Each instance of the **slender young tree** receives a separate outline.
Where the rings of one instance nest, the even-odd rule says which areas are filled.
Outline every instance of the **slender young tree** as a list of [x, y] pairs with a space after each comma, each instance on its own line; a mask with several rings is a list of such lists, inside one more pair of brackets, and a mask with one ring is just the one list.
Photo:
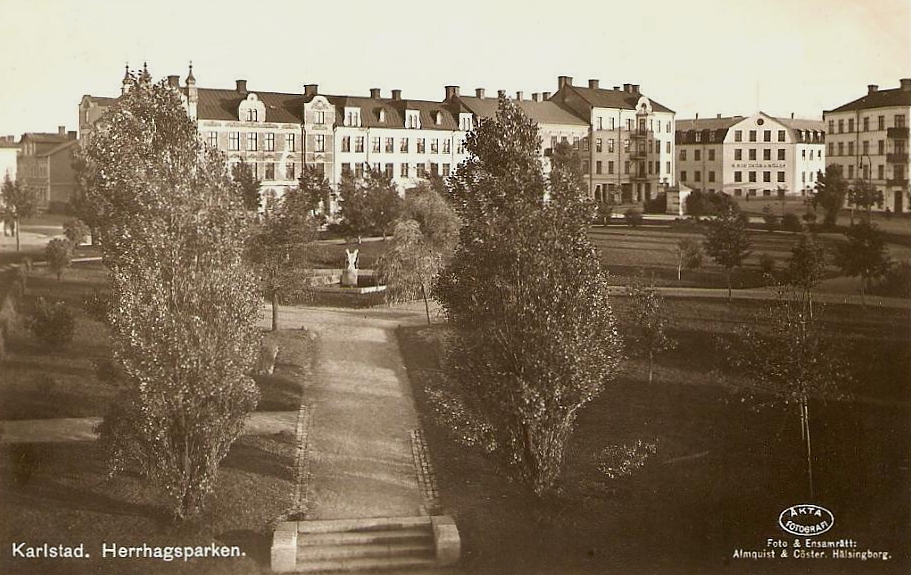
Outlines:
[[812, 291], [822, 280], [826, 271], [827, 261], [825, 247], [818, 243], [814, 235], [805, 231], [791, 249], [791, 255], [787, 265], [787, 282], [799, 290], [808, 308], [808, 312], [811, 318], [813, 314]]
[[745, 220], [732, 211], [728, 210], [709, 223], [706, 234], [705, 251], [719, 265], [724, 269], [728, 293], [728, 302], [732, 300], [732, 272], [734, 268], [741, 266], [743, 261], [750, 253], [750, 241]]
[[848, 198], [850, 203], [862, 209], [866, 212], [866, 221], [871, 224], [872, 210], [873, 205], [880, 205], [884, 199], [883, 191], [870, 181], [865, 179], [858, 179], [853, 182], [848, 192]]
[[58, 281], [61, 281], [64, 271], [71, 266], [73, 253], [74, 244], [69, 239], [63, 238], [54, 238], [47, 243], [45, 250], [45, 255], [48, 267], [56, 276]]
[[37, 213], [38, 203], [38, 197], [35, 189], [11, 180], [6, 172], [0, 192], [4, 213], [4, 218], [13, 222], [16, 240], [16, 248], [17, 252], [21, 251], [20, 228], [21, 222], [32, 217]]
[[843, 274], [849, 277], [860, 277], [861, 281], [860, 290], [862, 302], [865, 306], [865, 293], [871, 281], [886, 274], [891, 266], [891, 262], [886, 249], [884, 236], [875, 225], [864, 220], [850, 227], [845, 234], [846, 240], [836, 245], [835, 262], [842, 270]]
[[664, 300], [653, 281], [647, 283], [641, 278], [635, 278], [626, 287], [626, 294], [629, 299], [629, 313], [625, 328], [627, 344], [627, 352], [644, 355], [647, 360], [647, 380], [649, 385], [653, 383], [654, 363], [655, 356], [676, 346], [675, 341], [667, 335], [668, 313], [664, 304]]
[[703, 251], [700, 242], [692, 238], [681, 238], [677, 243], [676, 249], [677, 265], [677, 273], [678, 281], [682, 280], [682, 269], [696, 269], [702, 266], [703, 260]]

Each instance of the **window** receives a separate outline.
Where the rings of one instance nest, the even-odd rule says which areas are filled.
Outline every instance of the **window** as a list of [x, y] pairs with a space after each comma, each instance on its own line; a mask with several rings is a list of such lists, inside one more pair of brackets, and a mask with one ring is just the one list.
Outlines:
[[854, 120], [853, 118], [849, 118], [848, 121], [848, 132], [853, 134], [855, 125]]
[[385, 166], [384, 172], [386, 177], [389, 178], [393, 178], [394, 176], [394, 165], [391, 163], [386, 163]]
[[785, 172], [783, 171], [778, 171], [777, 174], [777, 180], [780, 184], [781, 183], [785, 182]]
[[460, 140], [458, 143], [457, 150], [457, 154], [464, 154], [466, 151], [466, 145], [464, 140]]
[[896, 114], [894, 118], [895, 128], [904, 128], [906, 125], [906, 116], [903, 114]]
[[409, 164], [407, 163], [402, 163], [400, 166], [400, 177], [405, 177], [405, 178], [409, 177]]
[[265, 165], [265, 180], [275, 180], [275, 163], [271, 162], [267, 162]]
[[629, 161], [625, 161], [624, 164], [624, 174], [629, 174], [630, 172], [630, 163]]
[[750, 130], [749, 133], [749, 141], [752, 142], [756, 142], [757, 140], [757, 131], [755, 130]]
[[234, 151], [240, 151], [240, 132], [231, 132], [229, 135], [229, 150]]
[[597, 138], [595, 142], [596, 149], [594, 150], [599, 153], [603, 152], [602, 140], [601, 138]]
[[884, 147], [884, 140], [880, 140], [877, 142], [878, 146], [878, 155], [884, 155], [885, 152]]
[[687, 179], [687, 173], [685, 170], [680, 172], [680, 180], [685, 182]]
[[442, 122], [442, 112], [438, 111], [434, 113], [434, 120], [437, 125], [440, 125]]
[[451, 153], [451, 140], [447, 139], [445, 139], [442, 143], [442, 153], [447, 154]]
[[450, 165], [449, 163], [445, 163], [443, 164], [442, 165], [442, 175], [445, 177], [450, 175]]
[[218, 134], [214, 131], [210, 131], [208, 134], [207, 142], [210, 148], [217, 149], [218, 137], [217, 139]]
[[472, 129], [472, 121], [471, 116], [467, 115], [462, 115], [461, 120], [461, 129], [464, 131], [468, 131]]
[[869, 131], [869, 117], [864, 117], [863, 120], [863, 131]]
[[686, 161], [687, 154], [686, 153], [686, 149], [681, 149], [679, 154], [680, 158], [678, 158], [682, 161]]
[[360, 126], [360, 115], [359, 110], [347, 110], [345, 118], [345, 126], [353, 126], [355, 127]]
[[837, 155], [842, 156], [844, 155], [844, 142], [838, 142], [838, 151]]
[[694, 151], [694, 161], [701, 161], [701, 150], [697, 149], [695, 150]]
[[757, 150], [754, 148], [748, 150], [749, 154], [749, 160], [754, 161], [757, 159]]
[[697, 182], [701, 182], [701, 171], [697, 170], [695, 171], [694, 172], [694, 181]]
[[295, 165], [292, 161], [286, 164], [285, 175], [285, 180], [294, 180], [296, 176], [296, 172]]
[[757, 180], [755, 171], [750, 171], [749, 173], [748, 171], [749, 181], [750, 182], [756, 182]]
[[[286, 151], [294, 152], [296, 148], [296, 134], [290, 133], [285, 135], [285, 143]], [[349, 142], [349, 149], [350, 147], [350, 140]]]
[[884, 166], [882, 165], [878, 165], [877, 168], [877, 179], [881, 180], [884, 179]]
[[372, 168], [371, 168], [373, 172], [379, 172], [382, 168], [382, 164], [378, 162], [374, 162], [372, 165]]
[[666, 162], [666, 172], [670, 173], [671, 169], [671, 162], [667, 161], [669, 162]]
[[786, 140], [786, 135], [785, 130], [779, 130], [778, 133], [778, 142], [785, 142]]
[[596, 174], [602, 174], [602, 161], [598, 160], [597, 162], [596, 160]]
[[589, 140], [586, 136], [586, 138], [583, 138], [581, 142], [583, 152], [584, 151], [589, 151]]
[[407, 127], [411, 129], [417, 129], [419, 126], [419, 113], [415, 111], [407, 111]]
[[830, 142], [828, 144], [828, 153], [830, 156], [834, 156], [834, 143]]
[[612, 139], [608, 139], [608, 151], [609, 153], [613, 153], [615, 149], [615, 144], [614, 139], [610, 138]]
[[628, 152], [630, 149], [630, 140], [626, 139], [628, 140], [624, 140], [623, 144], [624, 148], [625, 149], [623, 150]]
[[275, 134], [271, 132], [264, 134], [264, 151], [275, 151]]
[[351, 152], [351, 136], [343, 136], [341, 142], [341, 152]]
[[828, 131], [830, 134], [835, 132], [834, 127], [834, 120], [829, 120], [828, 125]]
[[742, 152], [743, 150], [737, 147], [734, 151], [734, 159], [739, 161], [742, 160]]
[[854, 141], [849, 141], [848, 144], [848, 155], [850, 156], [854, 156], [854, 152], [855, 150], [854, 145]]
[[770, 161], [771, 159], [771, 149], [767, 148], [763, 150], [763, 160], [766, 161]]
[[701, 131], [696, 131], [695, 136], [695, 142], [699, 143], [703, 139], [701, 138], [702, 134]]
[[409, 152], [409, 138], [402, 138], [400, 142], [400, 152], [405, 153]]
[[771, 130], [764, 130], [763, 135], [763, 141], [766, 142], [771, 142]]
[[359, 179], [363, 178], [366, 164], [364, 163], [359, 162], [355, 164], [355, 177]]
[[597, 118], [597, 129], [599, 130], [603, 130], [603, 117], [598, 116], [600, 117]]
[[439, 140], [437, 139], [432, 139], [430, 143], [430, 153], [433, 154], [438, 154], [439, 152]]
[[777, 152], [777, 159], [780, 161], [784, 161], [786, 158], [786, 150], [784, 149], [778, 149]]
[[421, 154], [425, 153], [425, 144], [426, 140], [423, 138], [419, 138], [416, 140], [417, 148], [417, 153], [421, 153]]
[[714, 149], [710, 149], [709, 151], [708, 149], [708, 161], [715, 161], [715, 151]]
[[251, 109], [247, 109], [246, 120], [248, 122], [256, 122], [258, 118], [258, 112], [259, 111], [254, 108], [249, 108]]
[[[878, 123], [878, 130], [883, 131], [881, 130], [885, 130], [885, 116], [883, 115], [879, 115], [877, 119]], [[830, 131], [831, 133], [831, 129], [830, 127]]]
[[843, 119], [839, 119], [838, 122], [838, 133], [843, 133], [844, 131], [844, 121]]
[[555, 149], [556, 148], [558, 144], [558, 140], [557, 136], [552, 136], [551, 139], [551, 149]]
[[325, 123], [325, 112], [323, 111], [315, 111], [314, 114], [314, 123], [318, 125], [324, 125]]
[[247, 133], [247, 151], [256, 151], [258, 148], [258, 134], [254, 132]]
[[853, 164], [849, 164], [851, 165], [848, 165], [848, 178], [853, 180], [854, 176], [854, 170], [855, 166]]
[[426, 176], [426, 165], [423, 163], [418, 163], [416, 166], [416, 173], [417, 177], [421, 178], [425, 178]]
[[666, 143], [666, 153], [670, 154], [671, 152], [671, 143], [672, 142], [668, 141]]
[[615, 174], [614, 161], [608, 161], [608, 174]]
[[326, 136], [321, 134], [315, 136], [315, 152], [325, 152]]
[[575, 137], [574, 136], [572, 145], [573, 149], [578, 150], [580, 146], [580, 141], [579, 137]]
[[356, 136], [355, 139], [355, 152], [359, 153], [363, 153], [365, 148], [365, 136]]
[[393, 153], [394, 151], [394, 138], [387, 137], [386, 139], [385, 137], [385, 142], [384, 151], [387, 153]]
[[742, 172], [740, 171], [735, 171], [734, 174], [734, 181], [737, 182], [741, 182], [742, 180]]
[[865, 156], [869, 154], [869, 141], [863, 141], [862, 144], [862, 152]]
[[377, 152], [377, 153], [381, 151], [381, 138], [379, 137], [372, 137], [371, 140], [371, 148], [372, 152]]
[[769, 171], [764, 171], [763, 174], [763, 182], [771, 182], [771, 172]]
[[713, 171], [709, 171], [708, 174], [708, 181], [711, 182], [715, 182], [715, 172]]
[[734, 141], [737, 142], [742, 142], [742, 130], [735, 130], [734, 135]]
[[431, 172], [433, 176], [439, 176], [439, 168], [438, 164], [434, 163], [430, 163], [431, 168]]

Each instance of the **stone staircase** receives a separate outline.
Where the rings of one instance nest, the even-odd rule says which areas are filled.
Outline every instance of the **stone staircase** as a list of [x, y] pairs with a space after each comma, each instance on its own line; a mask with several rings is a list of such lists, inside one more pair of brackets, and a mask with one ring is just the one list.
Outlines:
[[411, 517], [331, 520], [288, 522], [280, 523], [274, 535], [272, 550], [272, 571], [288, 573], [329, 573], [340, 572], [427, 569], [454, 564], [458, 560], [460, 551], [459, 537], [453, 520], [447, 516], [419, 516]]

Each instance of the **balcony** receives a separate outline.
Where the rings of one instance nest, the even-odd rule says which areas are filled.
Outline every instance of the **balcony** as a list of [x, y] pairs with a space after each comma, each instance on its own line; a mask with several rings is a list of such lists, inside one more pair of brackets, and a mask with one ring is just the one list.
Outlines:
[[630, 152], [630, 158], [633, 160], [643, 160], [647, 159], [648, 152], [644, 149], [632, 149]]
[[649, 180], [650, 176], [643, 172], [635, 172], [630, 175], [630, 181], [645, 181]]
[[[646, 129], [639, 128], [630, 131], [629, 134], [630, 138], [635, 139], [647, 139], [649, 135], [649, 131]], [[907, 130], [904, 136], [907, 137]]]
[[909, 160], [909, 154], [906, 152], [898, 152], [894, 153], [886, 154], [886, 159], [887, 163], [900, 164], [907, 164]]
[[891, 187], [894, 186], [908, 187], [908, 179], [903, 177], [899, 178], [894, 178], [886, 180], [886, 185]]
[[894, 139], [909, 139], [909, 127], [905, 126], [901, 127], [893, 127], [887, 128], [887, 137]]

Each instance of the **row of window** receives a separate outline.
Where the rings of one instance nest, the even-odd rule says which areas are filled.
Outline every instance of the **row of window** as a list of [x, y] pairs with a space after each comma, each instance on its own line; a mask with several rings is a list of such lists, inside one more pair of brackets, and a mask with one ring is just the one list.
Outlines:
[[[845, 142], [839, 142], [836, 144], [830, 141], [828, 145], [829, 155], [832, 156], [838, 155], [840, 156], [845, 155]], [[893, 146], [893, 153], [900, 154], [906, 153], [905, 141], [901, 140], [895, 140]], [[877, 151], [876, 155], [885, 155], [886, 151], [885, 140], [877, 140]], [[862, 155], [870, 155], [870, 142], [865, 140], [861, 144]], [[852, 140], [847, 143], [847, 155], [851, 156], [855, 155], [855, 144]]]
[[[414, 170], [414, 177], [423, 178], [427, 177], [428, 164], [422, 163], [413, 164], [404, 163], [400, 163], [398, 177], [412, 177], [412, 167]], [[353, 164], [353, 172], [352, 169], [352, 163], [342, 163], [341, 165], [343, 174], [347, 173], [359, 178], [363, 177], [366, 169], [367, 163], [358, 162]], [[449, 176], [451, 172], [451, 163], [445, 163], [439, 164], [435, 163], [430, 163], [430, 173], [436, 176]], [[390, 178], [395, 177], [395, 163], [373, 163], [370, 168], [374, 171], [383, 171], [386, 176]]]
[[[644, 175], [646, 167], [649, 175], [660, 173], [660, 161], [649, 161], [644, 163], [646, 166], [643, 166], [640, 162], [640, 174]], [[595, 162], [595, 174], [600, 175], [604, 174], [604, 163], [599, 160]], [[607, 161], [607, 169], [606, 174], [611, 175], [615, 174], [615, 162], [612, 160]], [[632, 162], [628, 161], [623, 161], [623, 174], [630, 175], [631, 166]], [[589, 173], [589, 165], [586, 159], [583, 163], [583, 173]], [[672, 168], [670, 162], [666, 162], [666, 173], [670, 173]]]
[[[892, 165], [893, 179], [904, 180], [905, 169], [903, 165]], [[863, 164], [858, 172], [863, 179], [870, 179], [870, 174], [871, 166], [868, 164]], [[880, 164], [876, 166], [877, 181], [886, 179], [885, 170], [885, 166]], [[849, 164], [846, 171], [847, 177], [850, 180], [855, 178], [855, 164]]]
[[[276, 151], [276, 136], [274, 132], [270, 132], [261, 134], [254, 132], [248, 132], [246, 135], [246, 151], [258, 151], [260, 146], [260, 139], [262, 142], [262, 147], [263, 151]], [[228, 138], [228, 149], [231, 151], [241, 151], [242, 132], [230, 132]], [[292, 152], [296, 151], [296, 134], [292, 133], [286, 133], [285, 138], [284, 151]], [[207, 144], [212, 148], [218, 149], [218, 139], [219, 132], [210, 130], [207, 134]], [[317, 138], [323, 137], [323, 146], [325, 142], [325, 136], [317, 136]]]
[[[648, 143], [640, 142], [637, 151], [641, 153], [648, 153], [655, 154], [661, 152], [661, 140], [648, 140]], [[604, 153], [604, 142], [602, 138], [595, 138], [595, 153]], [[607, 140], [607, 153], [615, 153], [615, 140], [611, 138]], [[588, 138], [581, 138], [581, 151], [589, 151]], [[631, 151], [631, 142], [628, 138], [623, 141], [623, 150], [627, 152]], [[573, 149], [580, 149], [580, 138], [576, 137], [573, 140]], [[665, 153], [671, 154], [671, 141], [665, 141]], [[556, 147], [558, 138], [554, 135], [551, 139], [551, 146]], [[564, 136], [562, 142], [567, 143], [568, 139]]]
[[[837, 133], [851, 133], [855, 132], [855, 118], [848, 118], [847, 120], [843, 119], [837, 120]], [[893, 126], [899, 128], [907, 127], [905, 114], [895, 114], [893, 117]], [[886, 119], [885, 115], [877, 115], [877, 131], [882, 131], [886, 130]], [[870, 116], [862, 118], [862, 132], [871, 131], [870, 124]], [[836, 122], [833, 118], [828, 121], [829, 133], [835, 133]]]
[[[662, 122], [653, 118], [648, 119], [647, 125], [645, 118], [639, 119], [638, 128], [639, 131], [649, 131], [657, 133], [661, 133]], [[618, 118], [612, 117], [605, 118], [600, 116], [596, 118], [595, 129], [600, 130], [616, 130], [617, 126], [616, 119]], [[631, 131], [636, 127], [635, 120], [627, 117], [625, 125], [627, 131]], [[672, 133], [671, 122], [664, 122], [665, 133]]]
[[[391, 137], [382, 138], [378, 137], [371, 137], [371, 152], [376, 152], [395, 153], [397, 149], [400, 153], [407, 153], [411, 151], [410, 144], [411, 138], [399, 138], [399, 146], [395, 146], [395, 138]], [[430, 139], [430, 154], [451, 154], [451, 139]], [[353, 152], [358, 153], [364, 153], [366, 136], [355, 136]], [[415, 138], [415, 153], [426, 153], [428, 138]], [[341, 152], [352, 152], [352, 136], [344, 136], [341, 140]], [[464, 141], [458, 141], [457, 154], [465, 154], [465, 146]]]
[[[268, 181], [281, 180], [287, 180], [292, 181], [296, 179], [298, 171], [297, 164], [291, 162], [284, 164], [284, 170], [282, 170], [280, 165], [275, 162], [247, 162], [250, 167], [255, 178]], [[240, 162], [232, 162], [231, 167], [233, 172], [233, 166]]]
[[[823, 135], [822, 131], [812, 130], [799, 130], [797, 133], [800, 141], [820, 141]], [[773, 142], [773, 130], [766, 129], [762, 131], [762, 142]], [[758, 142], [759, 134], [759, 130], [748, 130], [748, 142]], [[777, 130], [776, 141], [780, 143], [787, 141], [786, 134], [786, 130]], [[734, 142], [743, 142], [743, 130], [734, 130]], [[701, 141], [699, 132], [696, 136], [696, 142]], [[713, 135], [710, 131], [710, 141], [712, 141]]]
[[[772, 171], [762, 171], [762, 181], [767, 183], [772, 181]], [[777, 171], [777, 182], [782, 183], [786, 181], [786, 175], [785, 171]], [[757, 171], [748, 171], [748, 182], [757, 182]], [[734, 182], [743, 182], [743, 172], [739, 171], [734, 171]]]
[[[809, 149], [809, 156], [806, 149], [801, 149], [801, 158], [812, 160], [822, 157], [821, 151], [817, 154], [817, 150]], [[769, 147], [762, 150], [763, 161], [772, 161], [772, 151]], [[776, 156], [777, 161], [786, 161], [786, 149], [778, 148]], [[758, 155], [757, 149], [751, 147], [748, 151], [748, 160], [758, 160]], [[734, 151], [734, 159], [739, 161], [743, 159], [743, 149], [737, 147]], [[693, 151], [693, 161], [702, 161], [701, 150], [697, 149]], [[707, 161], [715, 161], [716, 157], [715, 150], [711, 149], [707, 151]], [[687, 160], [687, 149], [681, 148], [679, 154], [679, 158], [682, 162]]]

